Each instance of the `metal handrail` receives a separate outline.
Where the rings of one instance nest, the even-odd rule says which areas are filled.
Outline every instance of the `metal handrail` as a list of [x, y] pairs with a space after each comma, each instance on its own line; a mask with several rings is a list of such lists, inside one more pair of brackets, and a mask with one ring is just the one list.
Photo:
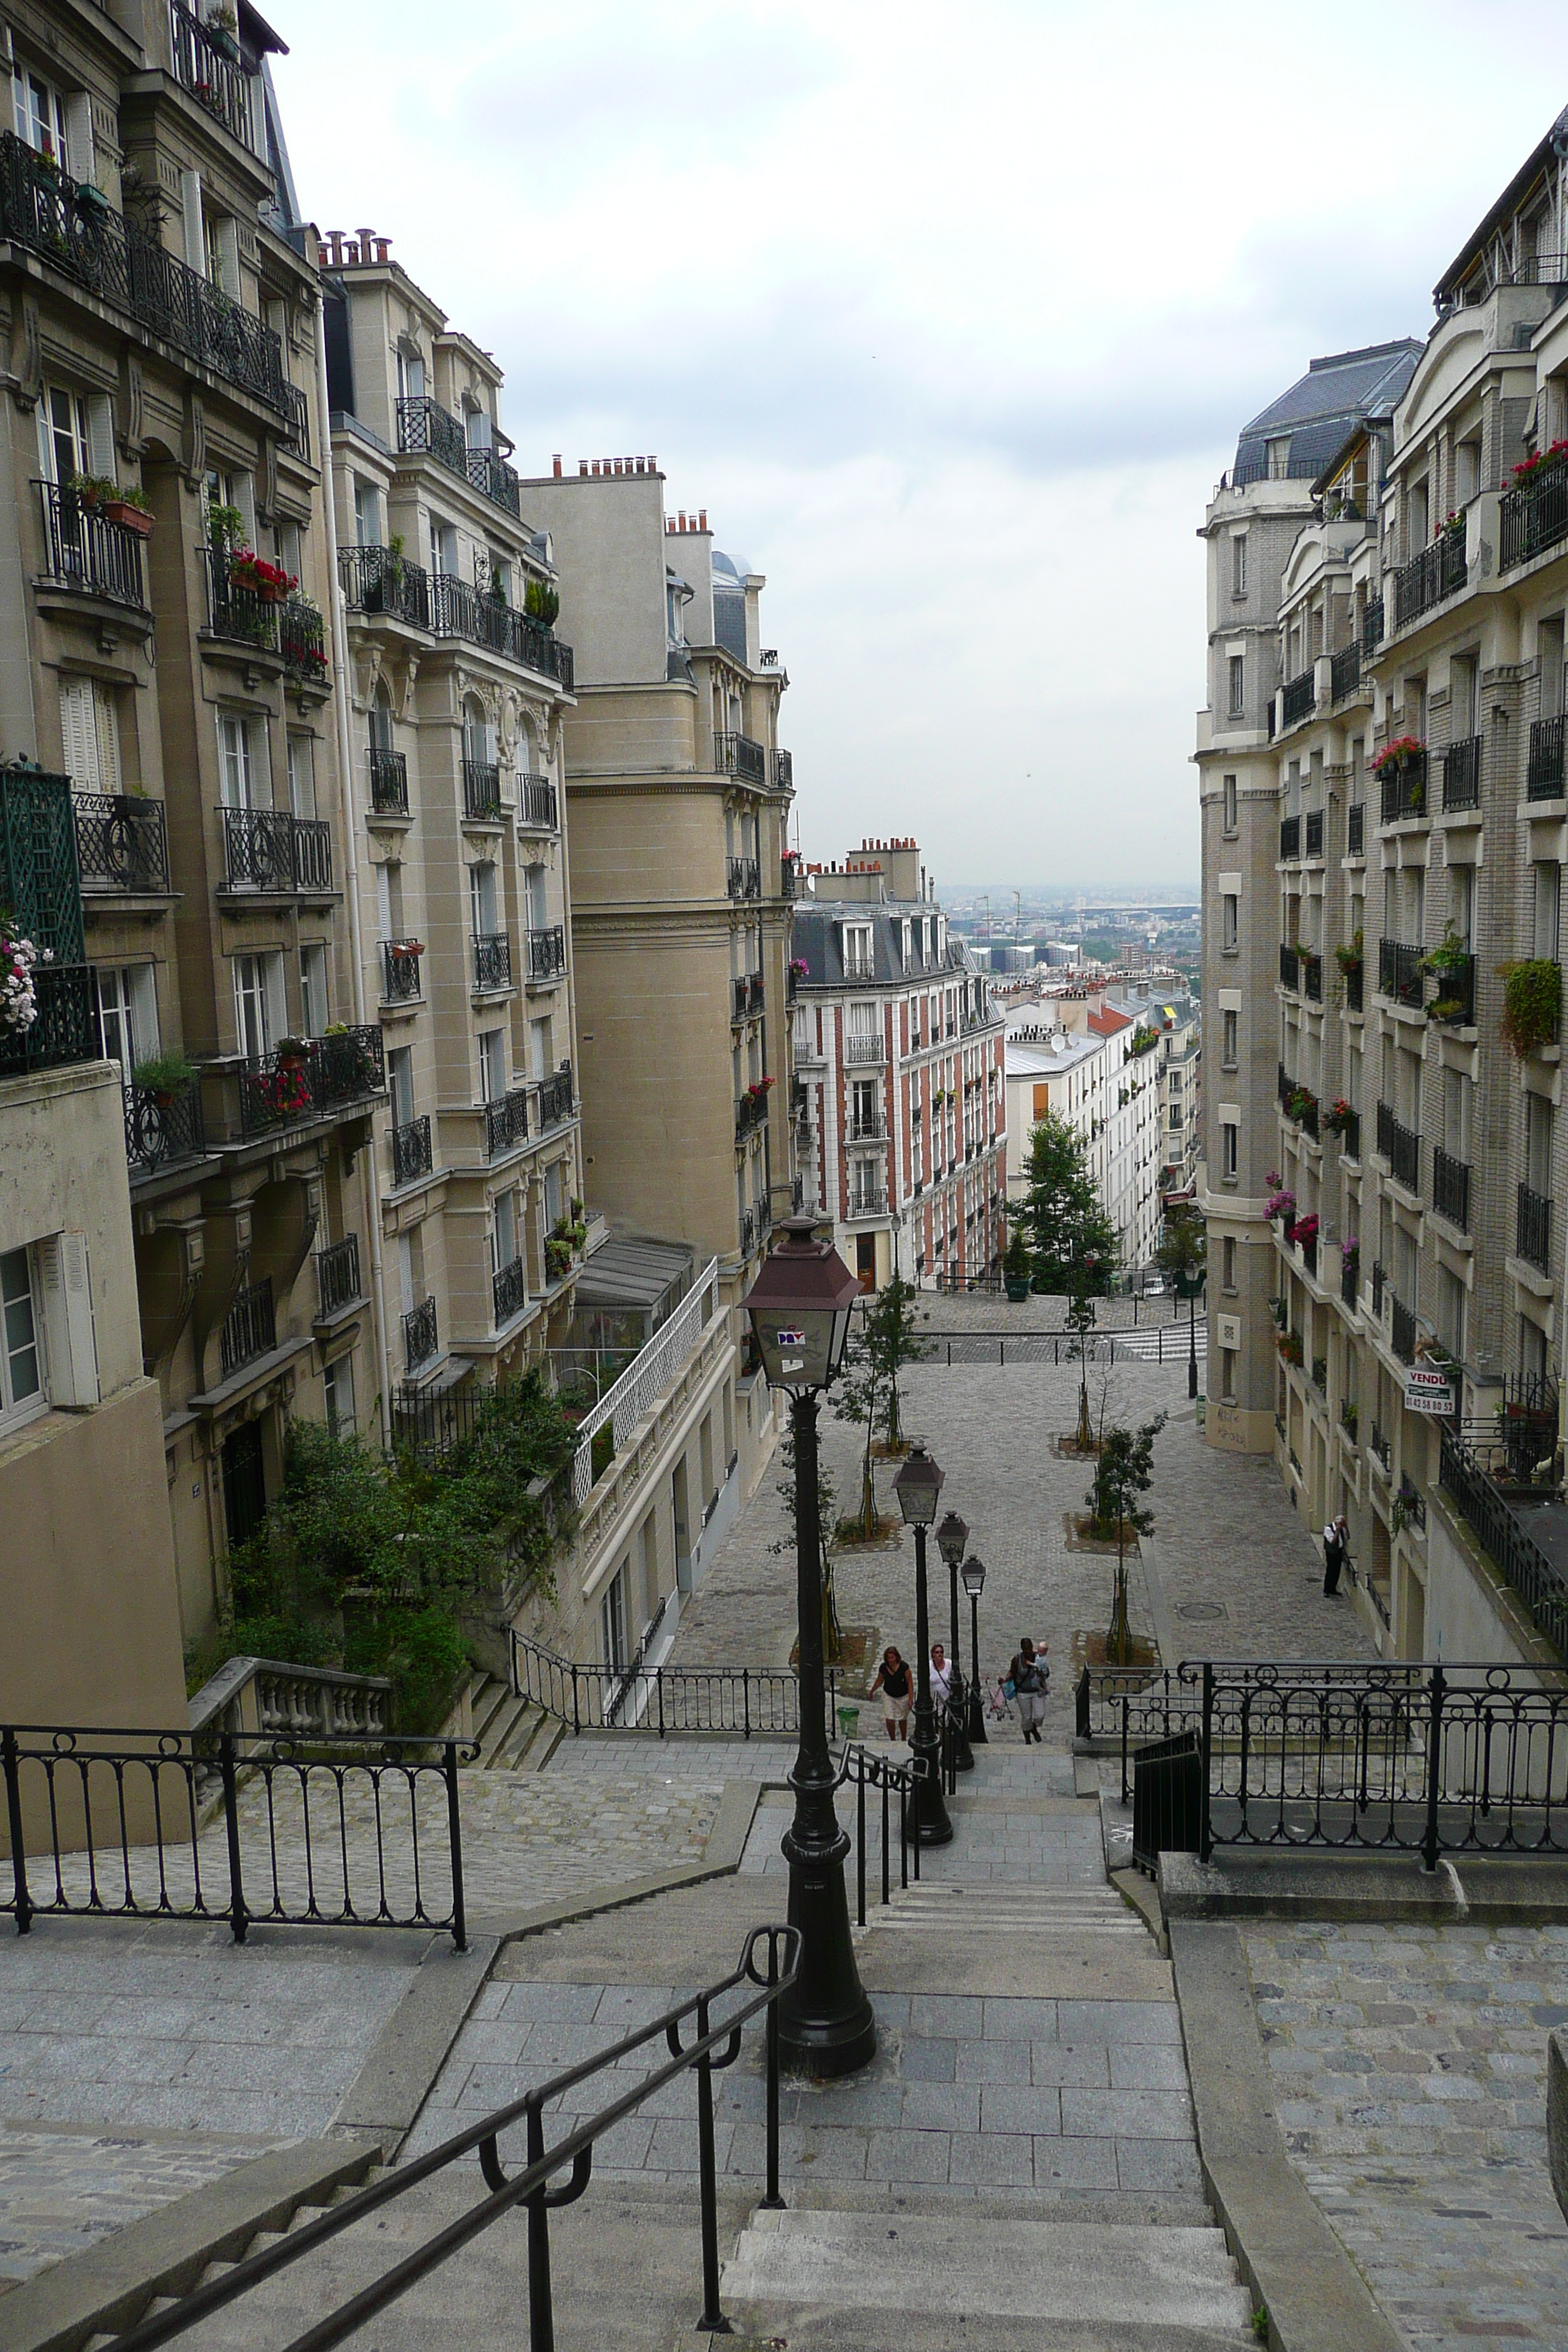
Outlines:
[[[719, 2302], [718, 2221], [711, 2074], [730, 2067], [740, 2053], [743, 2027], [761, 2012], [766, 2015], [766, 2193], [762, 2205], [779, 2210], [779, 2002], [796, 1979], [803, 1948], [799, 1928], [770, 1923], [751, 1929], [735, 1969], [611, 2046], [563, 2070], [520, 2097], [239, 2263], [118, 2338], [118, 2352], [151, 2352], [477, 2148], [489, 2194], [299, 2338], [291, 2352], [329, 2352], [506, 2213], [526, 2205], [528, 2217], [530, 2341], [533, 2352], [552, 2352], [554, 2324], [549, 2251], [549, 2212], [580, 2199], [591, 2182], [595, 2146], [610, 2131], [686, 2072], [697, 2074], [704, 2310], [699, 2330], [729, 2333]], [[662, 2038], [672, 2057], [547, 2149], [543, 2143], [545, 2109], [577, 2085]], [[509, 2179], [500, 2162], [499, 2137], [520, 2122], [526, 2131], [525, 2169]], [[713, 2005], [747, 1987], [756, 1989], [713, 2026]], [[551, 2179], [570, 2163], [570, 2182], [552, 2189]], [[683, 2044], [681, 2028], [694, 2021], [695, 2038]], [[766, 1943], [765, 1974], [757, 1963], [758, 1946]]]

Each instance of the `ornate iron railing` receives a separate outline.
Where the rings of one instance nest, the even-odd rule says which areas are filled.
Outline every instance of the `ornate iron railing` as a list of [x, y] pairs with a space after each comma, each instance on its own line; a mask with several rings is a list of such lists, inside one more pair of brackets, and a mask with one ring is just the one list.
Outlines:
[[1524, 483], [1504, 493], [1500, 502], [1501, 568], [1506, 569], [1530, 560], [1568, 536], [1568, 462], [1560, 457], [1544, 461]]
[[362, 1296], [357, 1234], [350, 1234], [315, 1254], [319, 1313], [324, 1317], [338, 1313], [355, 1304]]
[[526, 1140], [528, 1133], [527, 1090], [519, 1087], [499, 1099], [485, 1104], [486, 1155], [489, 1160], [516, 1148]]
[[331, 827], [325, 819], [302, 819], [284, 810], [224, 807], [222, 813], [225, 846], [225, 887], [231, 890], [284, 893], [332, 889]]
[[1439, 1146], [1434, 1146], [1432, 1160], [1432, 1201], [1434, 1210], [1463, 1231], [1468, 1231], [1471, 1170], [1468, 1165], [1451, 1156]]
[[229, 1309], [220, 1334], [220, 1360], [222, 1374], [226, 1381], [247, 1363], [269, 1352], [277, 1345], [274, 1297], [270, 1276], [240, 1290]]
[[425, 625], [437, 636], [468, 641], [557, 680], [568, 692], [574, 686], [573, 650], [556, 639], [549, 628], [507, 604], [505, 601], [448, 573], [432, 573], [427, 582], [429, 617]]
[[888, 1207], [888, 1195], [885, 1186], [872, 1186], [852, 1187], [847, 1209], [847, 1217], [851, 1220], [885, 1214]]
[[1281, 861], [1294, 861], [1300, 856], [1300, 816], [1293, 816], [1281, 820], [1279, 827], [1279, 857]]
[[427, 454], [514, 517], [520, 516], [520, 478], [492, 447], [469, 445], [463, 424], [429, 397], [401, 398], [397, 404], [398, 449], [404, 454]]
[[1550, 1270], [1552, 1200], [1521, 1182], [1518, 1187], [1516, 1223], [1516, 1255], [1543, 1272]]
[[1361, 645], [1363, 656], [1370, 657], [1374, 656], [1384, 635], [1385, 615], [1384, 596], [1369, 598], [1363, 610]]
[[500, 822], [503, 814], [500, 785], [500, 772], [498, 763], [464, 757], [463, 763], [463, 797], [465, 816], [474, 820]]
[[422, 995], [422, 946], [417, 943], [404, 941], [382, 941], [381, 946], [383, 973], [382, 991], [384, 1002], [402, 1003], [418, 1000]]
[[1482, 748], [1482, 737], [1476, 735], [1453, 743], [1442, 753], [1442, 800], [1445, 812], [1468, 810], [1479, 807]]
[[171, 53], [175, 79], [245, 146], [253, 147], [248, 79], [241, 65], [217, 46], [199, 19], [176, 0], [170, 0]]
[[1322, 999], [1322, 958], [1316, 954], [1307, 954], [1300, 959], [1300, 965], [1303, 992], [1310, 1001], [1321, 1003]]
[[1293, 727], [1311, 713], [1315, 705], [1315, 668], [1310, 667], [1284, 684], [1282, 703], [1283, 723], [1286, 728]]
[[[687, 1670], [574, 1664], [513, 1631], [510, 1639], [515, 1695], [528, 1698], [574, 1731], [643, 1731], [663, 1738], [672, 1733], [722, 1732], [751, 1738], [788, 1738], [799, 1733], [798, 1683], [794, 1673], [756, 1668]], [[837, 1670], [828, 1670], [829, 1712], [837, 1705]]]
[[411, 1372], [435, 1357], [438, 1349], [437, 1312], [436, 1297], [430, 1296], [401, 1318], [405, 1370]]
[[395, 1186], [414, 1181], [431, 1173], [433, 1165], [431, 1121], [426, 1114], [393, 1127], [390, 1131], [394, 1180]]
[[530, 929], [527, 935], [528, 977], [531, 982], [549, 981], [563, 974], [565, 970], [564, 926], [555, 925], [539, 929]]
[[289, 597], [281, 606], [279, 618], [279, 640], [286, 671], [295, 681], [325, 685], [328, 674], [324, 619], [319, 608], [301, 597]]
[[379, 1093], [384, 1083], [384, 1040], [379, 1025], [364, 1024], [308, 1042], [302, 1054], [294, 1047], [245, 1057], [237, 1062], [240, 1132], [247, 1137], [330, 1114], [346, 1106], [366, 1101]]
[[769, 754], [773, 786], [775, 791], [793, 792], [793, 754], [788, 749], [775, 749]]
[[731, 856], [727, 858], [727, 893], [731, 898], [753, 898], [761, 895], [761, 868], [759, 860]]
[[1394, 574], [1395, 627], [1404, 626], [1465, 587], [1468, 580], [1465, 531], [1445, 528], [1435, 541]]
[[405, 753], [373, 744], [368, 751], [372, 808], [377, 814], [404, 815], [408, 814], [407, 773]]
[[1350, 806], [1347, 817], [1347, 853], [1355, 856], [1364, 855], [1365, 814], [1365, 803], [1359, 801]]
[[574, 1109], [573, 1070], [570, 1061], [563, 1063], [554, 1075], [536, 1083], [536, 1116], [540, 1132], [571, 1118]]
[[423, 567], [380, 545], [341, 549], [339, 562], [345, 600], [351, 609], [371, 615], [386, 615], [428, 632], [431, 626], [430, 575]]
[[281, 604], [234, 581], [229, 551], [208, 545], [202, 550], [207, 597], [208, 626], [214, 636], [274, 654], [279, 653]]
[[142, 536], [127, 526], [110, 521], [96, 506], [86, 506], [74, 489], [45, 480], [37, 484], [41, 502], [46, 572], [54, 582], [135, 608], [145, 608]]
[[1352, 1310], [1356, 1308], [1358, 1294], [1359, 1265], [1355, 1256], [1342, 1257], [1340, 1292], [1342, 1303]]
[[510, 940], [505, 932], [476, 935], [472, 940], [474, 962], [474, 986], [477, 992], [490, 992], [510, 988], [512, 982]]
[[[574, 1504], [581, 1508], [595, 1482], [616, 1454], [624, 1451], [637, 1427], [668, 1392], [679, 1372], [699, 1346], [704, 1328], [719, 1309], [717, 1258], [710, 1260], [684, 1300], [578, 1425], [572, 1473]], [[794, 1684], [794, 1676], [780, 1676], [780, 1680]]]
[[492, 1278], [492, 1301], [494, 1324], [499, 1329], [522, 1311], [529, 1302], [525, 1264], [521, 1256], [494, 1271]]
[[1428, 754], [1423, 750], [1382, 772], [1380, 779], [1380, 821], [1385, 824], [1426, 813]]
[[769, 1091], [759, 1087], [754, 1092], [751, 1087], [738, 1098], [735, 1108], [735, 1137], [737, 1144], [742, 1142], [751, 1133], [766, 1125], [769, 1115]]
[[[1510, 1585], [1528, 1609], [1538, 1632], [1554, 1646], [1560, 1657], [1568, 1658], [1568, 1585], [1532, 1536], [1472, 1446], [1446, 1427], [1441, 1430], [1440, 1486], [1450, 1496]], [[1554, 1450], [1555, 1427], [1547, 1438], [1548, 1452]]]
[[167, 1166], [202, 1157], [206, 1150], [201, 1087], [198, 1080], [178, 1092], [158, 1091], [132, 1084], [122, 1088], [127, 1159], [132, 1181]]
[[1532, 721], [1529, 740], [1527, 776], [1527, 795], [1531, 800], [1562, 796], [1564, 790], [1564, 738], [1565, 716], [1560, 715]]
[[1422, 947], [1384, 939], [1379, 943], [1379, 992], [1405, 1007], [1420, 1008], [1425, 997], [1425, 969]]
[[37, 1016], [27, 1030], [0, 1029], [0, 1077], [25, 1072], [102, 1058], [98, 976], [95, 967], [56, 963], [36, 965], [32, 974]]
[[519, 792], [517, 819], [519, 826], [524, 829], [555, 831], [559, 829], [558, 798], [555, 785], [547, 778], [524, 772], [518, 777]]
[[166, 895], [169, 884], [164, 805], [152, 798], [79, 793], [72, 796], [79, 871], [84, 891], [118, 890], [139, 894]]
[[37, 254], [46, 265], [122, 311], [149, 332], [282, 415], [286, 408], [287, 378], [279, 337], [200, 274], [178, 260], [93, 194], [85, 201], [78, 184], [8, 131], [0, 135], [0, 234]]
[[1420, 1191], [1420, 1135], [1399, 1122], [1390, 1104], [1380, 1101], [1377, 1108], [1377, 1150], [1388, 1160], [1393, 1178], [1414, 1192]]
[[715, 764], [718, 769], [760, 785], [766, 784], [768, 769], [767, 751], [762, 744], [742, 733], [731, 731], [717, 731], [714, 737]]
[[1417, 1327], [1415, 1312], [1394, 1294], [1391, 1299], [1391, 1341], [1394, 1352], [1403, 1363], [1409, 1365], [1415, 1362], [1417, 1339]]
[[1320, 811], [1307, 813], [1304, 822], [1304, 855], [1309, 858], [1322, 857], [1324, 850], [1324, 813]]
[[1331, 656], [1331, 700], [1338, 701], [1358, 688], [1361, 682], [1363, 648], [1359, 643], [1353, 643]]

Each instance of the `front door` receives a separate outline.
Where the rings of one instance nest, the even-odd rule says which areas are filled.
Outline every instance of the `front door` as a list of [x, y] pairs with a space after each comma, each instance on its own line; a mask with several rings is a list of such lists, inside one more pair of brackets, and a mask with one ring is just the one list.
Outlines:
[[857, 1274], [862, 1291], [872, 1292], [876, 1287], [876, 1237], [871, 1234], [863, 1234], [857, 1237]]
[[251, 1421], [232, 1432], [224, 1444], [222, 1454], [222, 1478], [228, 1543], [231, 1549], [247, 1542], [261, 1524], [267, 1507], [261, 1426], [259, 1421]]

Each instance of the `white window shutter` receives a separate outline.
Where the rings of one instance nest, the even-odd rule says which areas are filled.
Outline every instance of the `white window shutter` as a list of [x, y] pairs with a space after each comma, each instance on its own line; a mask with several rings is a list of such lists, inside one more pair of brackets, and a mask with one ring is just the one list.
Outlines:
[[79, 183], [95, 183], [96, 163], [90, 93], [81, 90], [68, 94], [64, 101], [66, 123], [67, 171]]
[[67, 1230], [36, 1245], [47, 1337], [50, 1403], [63, 1410], [89, 1410], [100, 1402], [87, 1242], [83, 1233]]
[[92, 680], [82, 678], [64, 678], [59, 687], [63, 761], [67, 772], [79, 791], [94, 793], [101, 790]]
[[100, 685], [94, 685], [93, 705], [100, 790], [109, 794], [119, 794], [122, 789], [118, 735], [118, 708], [113, 692]]
[[94, 394], [87, 401], [88, 421], [89, 461], [91, 473], [102, 478], [116, 478], [116, 469], [112, 404], [109, 394]]
[[267, 1028], [266, 1046], [270, 1051], [279, 1037], [288, 1034], [288, 1020], [284, 977], [284, 961], [281, 951], [271, 951], [260, 959], [263, 969], [264, 1006]]
[[205, 275], [205, 256], [200, 174], [194, 171], [182, 171], [179, 174], [184, 260], [188, 266], [202, 275]]

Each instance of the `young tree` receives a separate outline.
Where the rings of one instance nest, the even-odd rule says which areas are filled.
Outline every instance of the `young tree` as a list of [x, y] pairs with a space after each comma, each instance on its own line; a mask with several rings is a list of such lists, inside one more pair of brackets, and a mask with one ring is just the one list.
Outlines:
[[1107, 1663], [1125, 1666], [1131, 1660], [1131, 1635], [1128, 1617], [1125, 1540], [1129, 1531], [1143, 1536], [1152, 1530], [1154, 1517], [1138, 1499], [1152, 1485], [1153, 1444], [1167, 1418], [1163, 1412], [1135, 1431], [1121, 1425], [1103, 1432], [1093, 1486], [1086, 1498], [1091, 1509], [1093, 1531], [1099, 1536], [1117, 1535], [1118, 1554], [1112, 1613], [1106, 1643]]
[[1049, 1111], [1031, 1131], [1027, 1169], [1028, 1189], [1019, 1214], [1029, 1238], [1036, 1289], [1054, 1295], [1109, 1296], [1116, 1270], [1118, 1241], [1087, 1164], [1087, 1143], [1067, 1119]]
[[1093, 1445], [1093, 1432], [1089, 1415], [1088, 1373], [1090, 1351], [1089, 1336], [1094, 1328], [1096, 1319], [1094, 1301], [1083, 1289], [1074, 1292], [1067, 1312], [1067, 1328], [1072, 1335], [1071, 1358], [1080, 1364], [1079, 1414], [1075, 1441], [1079, 1452], [1088, 1453]]
[[928, 1318], [915, 1287], [896, 1274], [880, 1292], [864, 1301], [846, 1349], [844, 1368], [832, 1397], [836, 1417], [865, 1428], [860, 1520], [867, 1538], [875, 1535], [878, 1520], [872, 1463], [872, 1444], [880, 1433], [889, 1452], [901, 1451], [903, 1441], [899, 1379], [901, 1367], [921, 1360], [926, 1349], [918, 1326]]
[[[817, 1496], [824, 1650], [827, 1664], [838, 1664], [842, 1654], [842, 1634], [837, 1616], [829, 1542], [837, 1519], [836, 1486], [818, 1452]], [[795, 1522], [797, 1490], [797, 1465], [793, 1419], [786, 1426], [781, 1447], [781, 1467], [784, 1473], [774, 1487], [786, 1514], [786, 1533], [767, 1547], [772, 1554], [794, 1556], [795, 1549]]]

